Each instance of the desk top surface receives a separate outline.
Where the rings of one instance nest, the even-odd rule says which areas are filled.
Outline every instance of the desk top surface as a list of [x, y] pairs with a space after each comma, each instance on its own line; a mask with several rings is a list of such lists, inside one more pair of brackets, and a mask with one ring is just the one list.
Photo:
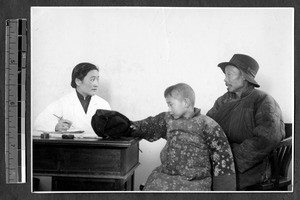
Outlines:
[[136, 138], [130, 138], [114, 139], [106, 140], [99, 138], [81, 138], [67, 139], [57, 138], [59, 137], [42, 138], [38, 136], [33, 136], [33, 144], [40, 144], [59, 145], [86, 145], [101, 146], [120, 147], [128, 147], [140, 141], [140, 139]]

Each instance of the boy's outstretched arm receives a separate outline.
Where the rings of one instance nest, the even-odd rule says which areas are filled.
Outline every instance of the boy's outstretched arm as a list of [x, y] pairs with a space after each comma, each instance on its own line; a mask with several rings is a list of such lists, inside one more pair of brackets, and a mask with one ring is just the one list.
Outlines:
[[153, 117], [149, 117], [145, 119], [137, 121], [133, 121], [131, 127], [133, 128], [133, 132], [130, 134], [134, 137], [137, 137], [145, 139], [151, 142], [155, 141], [161, 138], [166, 138], [167, 127], [166, 125], [165, 114], [167, 113], [163, 112]]
[[207, 117], [204, 129], [205, 136], [208, 147], [210, 151], [210, 155], [212, 163], [212, 175], [213, 179], [212, 190], [217, 191], [232, 191], [236, 190], [236, 178], [234, 161], [232, 152], [227, 138], [224, 132], [220, 126], [211, 118]]

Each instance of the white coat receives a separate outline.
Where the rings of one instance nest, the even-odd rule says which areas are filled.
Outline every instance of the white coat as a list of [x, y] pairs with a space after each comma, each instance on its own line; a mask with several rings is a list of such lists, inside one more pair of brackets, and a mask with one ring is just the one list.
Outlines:
[[91, 123], [91, 118], [95, 113], [97, 109], [102, 109], [111, 110], [109, 103], [100, 97], [96, 95], [92, 95], [86, 114], [83, 108], [77, 95], [76, 90], [64, 96], [63, 97], [47, 106], [45, 110], [40, 113], [36, 119], [34, 125], [34, 134], [42, 134], [38, 131], [44, 131], [53, 132], [55, 131], [55, 127], [58, 122], [58, 118], [53, 115], [55, 115], [64, 119], [70, 120], [72, 123], [72, 127], [69, 129], [82, 130], [85, 132], [79, 136], [90, 137], [96, 137], [96, 134], [92, 128]]

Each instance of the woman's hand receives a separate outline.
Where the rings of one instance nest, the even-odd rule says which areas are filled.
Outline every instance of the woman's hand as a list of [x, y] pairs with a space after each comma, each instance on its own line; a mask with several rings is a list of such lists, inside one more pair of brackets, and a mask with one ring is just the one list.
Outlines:
[[55, 131], [59, 131], [57, 132], [62, 131], [60, 132], [64, 131], [66, 131], [71, 128], [72, 122], [70, 120], [64, 119], [60, 119], [56, 125], [55, 127]]

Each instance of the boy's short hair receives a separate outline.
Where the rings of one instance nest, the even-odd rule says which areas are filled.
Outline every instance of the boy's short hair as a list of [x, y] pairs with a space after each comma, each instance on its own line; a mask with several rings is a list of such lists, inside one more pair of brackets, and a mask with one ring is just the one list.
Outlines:
[[167, 88], [164, 93], [164, 97], [170, 96], [174, 98], [176, 98], [180, 97], [184, 99], [185, 98], [189, 99], [191, 103], [192, 106], [196, 105], [195, 104], [195, 94], [193, 89], [187, 84], [183, 83], [180, 83], [173, 85]]

